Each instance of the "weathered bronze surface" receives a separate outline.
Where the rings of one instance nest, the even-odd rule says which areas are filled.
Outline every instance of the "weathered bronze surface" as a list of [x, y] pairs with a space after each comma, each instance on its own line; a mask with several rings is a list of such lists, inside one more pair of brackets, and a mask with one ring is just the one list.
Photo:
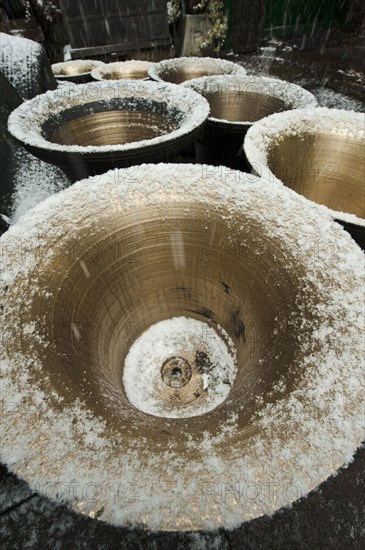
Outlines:
[[94, 146], [116, 145], [145, 140], [154, 138], [169, 133], [176, 129], [178, 125], [176, 121], [149, 111], [129, 111], [118, 110], [114, 111], [106, 111], [88, 115], [77, 117], [59, 126], [49, 141], [65, 145]]
[[283, 135], [279, 141], [268, 145], [268, 167], [284, 184], [309, 199], [326, 206], [335, 211], [351, 213], [361, 218], [365, 218], [365, 139], [350, 139], [346, 136], [312, 132], [303, 125], [303, 133], [294, 136]]
[[332, 216], [344, 226], [361, 248], [365, 249], [365, 140], [364, 131], [365, 117], [364, 113], [319, 107], [315, 109], [301, 109], [271, 115], [257, 122], [249, 129], [244, 142], [244, 149], [251, 167], [257, 173], [264, 176], [271, 182], [283, 184], [312, 201], [328, 207]]
[[92, 80], [91, 75], [92, 70], [98, 67], [102, 67], [104, 64], [103, 62], [94, 60], [74, 60], [64, 62], [56, 63], [52, 65], [52, 70], [55, 78], [61, 81], [68, 81], [78, 83], [88, 82]]
[[184, 57], [174, 59], [161, 61], [149, 70], [149, 76], [155, 80], [161, 80], [176, 84], [180, 84], [187, 80], [194, 79], [204, 76], [228, 74], [246, 74], [245, 70], [241, 65], [231, 62], [219, 59], [200, 57]]
[[96, 80], [117, 80], [124, 79], [139, 80], [148, 78], [148, 70], [154, 64], [150, 62], [138, 60], [130, 60], [130, 61], [105, 64], [104, 67], [92, 71], [92, 78]]
[[95, 174], [101, 174], [112, 168], [119, 168], [151, 162], [166, 162], [175, 160], [177, 153], [191, 146], [200, 133], [209, 113], [209, 103], [196, 92], [162, 82], [121, 80], [95, 82], [81, 86], [63, 87], [52, 95], [38, 96], [25, 107], [21, 106], [11, 114], [9, 121], [9, 131], [34, 155], [45, 161], [59, 166], [73, 182]]
[[185, 86], [193, 89], [207, 99], [210, 105], [211, 112], [202, 134], [196, 143], [196, 156], [198, 162], [216, 165], [222, 165], [244, 171], [250, 171], [242, 146], [246, 134], [252, 123], [271, 114], [301, 107], [316, 106], [317, 102], [313, 95], [303, 88], [281, 80], [264, 77], [233, 75], [216, 76], [188, 81]]
[[[323, 268], [328, 248], [343, 234], [334, 223], [326, 236], [320, 233], [321, 222], [309, 202], [306, 218], [302, 202], [282, 187], [267, 189], [266, 181], [247, 184], [244, 175], [230, 170], [222, 184], [222, 173], [211, 167], [172, 165], [167, 173], [165, 166], [143, 166], [132, 173], [128, 170], [111, 172], [101, 181], [72, 186], [44, 211], [50, 218], [40, 224], [34, 210], [35, 230], [26, 232], [15, 247], [6, 247], [8, 278], [14, 277], [3, 296], [4, 351], [17, 368], [6, 374], [29, 403], [43, 394], [48, 411], [30, 421], [16, 409], [3, 416], [5, 448], [12, 449], [14, 432], [26, 442], [14, 470], [33, 484], [53, 482], [62, 476], [68, 483], [74, 476], [83, 483], [102, 479], [103, 501], [72, 500], [73, 508], [106, 521], [151, 527], [151, 516], [157, 506], [159, 530], [194, 530], [225, 525], [233, 516], [247, 520], [272, 511], [303, 495], [295, 491], [290, 500], [244, 501], [222, 501], [220, 492], [205, 499], [201, 489], [207, 481], [215, 486], [278, 483], [281, 488], [303, 478], [303, 491], [309, 491], [344, 463], [334, 437], [343, 424], [327, 426], [329, 451], [322, 454], [320, 445], [313, 453], [321, 458], [321, 469], [301, 475], [312, 456], [311, 436], [317, 445], [317, 432], [327, 420], [325, 409], [313, 412], [311, 403], [321, 388], [304, 389], [326, 360], [321, 354], [323, 342], [315, 336], [317, 330], [331, 337], [328, 327], [344, 313], [342, 307], [326, 317], [327, 283], [352, 296], [346, 272], [341, 282]], [[236, 348], [238, 372], [228, 399], [213, 411], [190, 418], [166, 419], [143, 413], [126, 397], [122, 380], [125, 356], [136, 339], [154, 323], [177, 316], [190, 317], [227, 331]], [[182, 400], [192, 398], [186, 389], [195, 375], [188, 364], [176, 356], [160, 367], [167, 394], [181, 388]], [[132, 478], [141, 500], [128, 502], [112, 499], [116, 485], [129, 483]], [[343, 320], [335, 336], [340, 356], [349, 346], [342, 333], [361, 334], [350, 320]], [[345, 385], [341, 397], [347, 419], [355, 408], [356, 388], [347, 393]], [[213, 440], [218, 435], [223, 439], [214, 448], [215, 461], [209, 462], [212, 452], [203, 445], [205, 436]], [[82, 402], [92, 427], [86, 437], [82, 430], [86, 421], [77, 404]], [[300, 406], [298, 414], [289, 399], [299, 391]], [[94, 428], [101, 418], [104, 423], [98, 440]], [[280, 414], [271, 413], [270, 404], [285, 407]], [[341, 392], [345, 380], [336, 380], [335, 393]], [[202, 356], [197, 357], [203, 370], [207, 367]], [[239, 470], [240, 460], [246, 460], [246, 470]], [[267, 406], [266, 423], [259, 421]], [[230, 430], [228, 419], [234, 417], [234, 429]], [[59, 451], [54, 442], [64, 437]], [[360, 369], [358, 360], [348, 367]], [[12, 242], [10, 231], [2, 237]], [[160, 187], [157, 182], [166, 181], [168, 185]], [[202, 391], [198, 377], [196, 391]], [[311, 365], [304, 362], [312, 354]], [[61, 426], [66, 436], [55, 428]]]

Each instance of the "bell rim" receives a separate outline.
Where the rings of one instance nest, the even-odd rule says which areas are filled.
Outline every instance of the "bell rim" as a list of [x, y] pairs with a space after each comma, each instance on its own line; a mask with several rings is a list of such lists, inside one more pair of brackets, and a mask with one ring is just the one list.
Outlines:
[[[353, 361], [351, 375], [355, 380], [363, 368], [362, 354], [353, 348], [354, 342], [361, 343], [362, 329], [353, 325], [356, 314], [361, 315], [361, 304], [354, 305], [354, 297], [357, 293], [361, 296], [361, 288], [353, 289], [354, 281], [365, 280], [360, 265], [363, 257], [361, 252], [351, 239], [329, 216], [325, 219], [319, 219], [318, 208], [293, 192], [283, 187], [269, 187], [263, 177], [252, 183], [252, 176], [231, 170], [226, 175], [226, 186], [217, 189], [217, 181], [222, 182], [219, 175], [204, 182], [203, 191], [198, 187], [202, 185], [202, 172], [200, 166], [192, 165], [141, 165], [140, 174], [148, 179], [148, 175], [154, 187], [154, 194], [147, 201], [158, 195], [167, 203], [173, 197], [177, 197], [183, 202], [189, 193], [202, 202], [206, 202], [208, 195], [217, 206], [222, 200], [231, 207], [237, 203], [231, 212], [239, 212], [240, 198], [247, 194], [250, 204], [260, 204], [263, 198], [279, 198], [287, 200], [291, 217], [296, 213], [291, 227], [284, 229], [282, 223], [266, 225], [266, 229], [277, 231], [282, 235], [288, 234], [294, 228], [304, 227], [303, 218], [306, 213], [307, 238], [316, 237], [318, 245], [318, 256], [314, 265], [309, 263], [305, 250], [299, 249], [301, 260], [307, 262], [311, 272], [308, 281], [314, 277], [327, 295], [326, 284], [341, 274], [341, 269], [345, 264], [350, 273], [343, 279], [344, 288], [332, 296], [337, 308], [337, 313], [343, 322], [341, 329], [345, 333], [345, 328], [353, 335], [354, 341], [344, 340], [344, 348]], [[356, 396], [357, 410], [350, 410], [345, 425], [327, 432], [328, 426], [322, 426], [317, 422], [307, 424], [308, 433], [303, 429], [301, 433], [295, 415], [290, 420], [291, 434], [295, 435], [294, 441], [300, 449], [306, 451], [308, 463], [304, 462], [299, 470], [304, 470], [302, 477], [306, 495], [343, 465], [351, 462], [353, 454], [363, 438], [363, 430], [360, 420], [364, 397], [359, 383], [353, 386], [340, 377], [327, 379], [325, 369], [320, 373], [308, 373], [308, 389], [315, 388], [318, 381], [331, 382], [334, 388], [341, 381], [346, 394], [351, 387], [353, 392], [352, 397]], [[23, 246], [26, 253], [28, 240], [27, 230], [35, 231], [39, 239], [49, 237], [49, 223], [54, 223], [54, 217], [73, 221], [74, 213], [80, 205], [85, 209], [88, 202], [93, 205], [93, 216], [97, 216], [98, 212], [105, 214], [105, 205], [112, 197], [111, 190], [119, 188], [123, 199], [128, 197], [137, 204], [143, 197], [142, 190], [133, 182], [126, 182], [122, 175], [128, 174], [128, 170], [111, 170], [96, 181], [91, 178], [80, 182], [50, 198], [27, 214], [2, 237], [0, 242], [4, 246], [16, 238], [19, 246]], [[51, 481], [56, 479], [60, 464], [52, 465], [53, 471], [49, 473], [48, 465], [39, 451], [42, 447], [45, 427], [48, 434], [48, 444], [50, 449], [60, 427], [56, 412], [50, 406], [50, 417], [41, 420], [42, 436], [38, 434], [36, 428], [32, 434], [27, 419], [23, 417], [21, 411], [16, 411], [11, 414], [8, 423], [4, 424], [4, 435], [2, 449], [2, 456], [9, 468], [29, 482], [33, 487], [35, 482], [41, 482], [40, 491]], [[264, 508], [259, 506], [253, 509], [249, 502], [242, 512], [237, 513], [235, 507], [231, 507], [225, 516], [217, 517], [215, 506], [208, 508], [210, 514], [201, 517], [202, 521], [198, 526], [193, 520], [184, 524], [179, 523], [180, 517], [176, 512], [172, 521], [165, 523], [164, 530], [184, 530], [215, 529], [219, 527], [232, 528], [261, 515], [270, 514], [283, 506], [282, 502], [269, 502]], [[115, 502], [106, 502], [107, 512], [100, 512], [100, 519], [116, 525], [135, 524], [144, 528], [158, 530], [158, 516], [151, 509], [150, 504], [156, 509], [156, 502], [147, 498], [146, 507], [152, 518], [145, 511], [137, 516], [132, 502], [128, 504], [128, 511], [120, 511], [120, 517], [115, 511]], [[251, 483], [255, 483], [260, 477], [262, 456], [271, 457], [274, 461], [268, 465], [276, 468], [280, 461], [288, 484], [294, 479], [282, 455], [279, 462], [275, 462], [275, 454], [267, 448], [268, 442], [264, 438], [245, 463], [251, 465]], [[80, 450], [74, 449], [74, 454], [66, 454], [60, 462], [68, 469], [72, 463], [85, 483], [93, 479], [88, 471], [85, 475], [79, 470], [80, 465], [91, 464], [97, 451], [85, 443]], [[103, 460], [99, 460], [94, 469], [103, 480], [111, 473], [110, 479], [118, 480], [120, 472], [109, 459], [120, 455], [115, 445], [103, 447], [99, 441]], [[341, 256], [341, 262], [334, 262], [326, 272], [322, 270], [321, 261], [326, 253], [321, 246], [328, 244], [328, 235], [332, 235]], [[92, 427], [102, 430], [104, 425], [96, 418], [89, 422], [87, 418], [87, 411], [77, 404], [63, 409], [68, 423], [77, 414], [82, 418], [87, 429]], [[29, 357], [26, 352], [23, 357], [19, 356], [9, 363], [5, 372], [5, 379], [11, 385], [11, 368], [16, 369], [22, 364], [23, 373], [29, 363]], [[13, 446], [18, 444], [13, 432], [19, 431], [27, 435], [26, 444], [28, 453], [20, 453], [15, 461], [13, 457]], [[67, 499], [63, 499], [75, 510], [99, 518], [98, 511], [79, 500]], [[336, 372], [346, 374], [349, 365], [342, 360], [347, 356], [344, 351], [339, 358], [333, 358], [334, 363], [327, 366], [327, 371], [337, 367]], [[15, 388], [23, 383], [23, 398], [29, 402], [29, 390], [36, 397], [43, 399], [36, 388], [28, 388], [26, 381], [19, 378], [15, 381]], [[161, 170], [169, 180], [170, 195], [161, 195], [161, 190], [156, 188], [157, 184], [161, 177]], [[2, 276], [7, 285], [11, 283], [13, 265], [10, 256]], [[323, 449], [319, 443], [321, 434], [326, 434], [329, 443], [334, 432], [341, 436], [332, 441], [332, 447]], [[24, 266], [20, 277], [24, 283], [28, 280], [29, 272], [34, 270], [34, 265]], [[261, 430], [279, 430], [273, 424], [270, 416], [262, 423]], [[270, 222], [275, 221], [277, 212], [271, 212], [267, 209], [263, 213]], [[180, 170], [185, 179], [190, 172], [191, 177], [185, 186], [181, 186], [178, 174]], [[347, 317], [343, 315], [347, 298], [349, 302], [349, 312], [353, 308], [353, 316]], [[54, 246], [62, 246], [66, 241], [66, 232], [64, 228], [61, 243], [52, 238]], [[23, 307], [21, 300], [16, 300], [15, 308], [20, 313]], [[237, 189], [237, 174], [241, 179], [244, 189]], [[242, 450], [237, 448], [232, 460], [237, 461]], [[190, 508], [190, 514], [196, 519], [199, 509]], [[307, 410], [300, 422], [311, 419]], [[313, 470], [313, 462], [322, 466], [320, 471]], [[309, 406], [312, 399], [309, 390], [306, 396]], [[95, 192], [99, 194], [99, 204], [95, 203]], [[351, 421], [356, 418], [358, 422], [356, 429]], [[275, 453], [281, 453], [279, 447], [274, 446]], [[223, 476], [217, 465], [217, 476]], [[308, 436], [304, 444], [302, 440], [303, 434]], [[35, 222], [41, 212], [43, 219]], [[257, 464], [256, 477], [253, 473], [256, 467], [254, 457]], [[290, 216], [285, 213], [285, 219], [290, 220]], [[322, 228], [323, 233], [318, 234], [318, 228]], [[282, 435], [275, 443], [282, 442]], [[324, 358], [328, 350], [324, 350], [322, 358]], [[139, 476], [146, 480], [141, 471]], [[295, 476], [297, 465], [293, 468]], [[168, 484], [163, 490], [168, 491]], [[84, 217], [84, 224], [88, 223]], [[154, 495], [152, 490], [150, 497]]]
[[[169, 83], [125, 79], [127, 80], [95, 81], [85, 84], [76, 84], [71, 87], [61, 87], [53, 91], [49, 91], [23, 103], [10, 114], [8, 121], [8, 129], [11, 135], [30, 149], [47, 153], [61, 154], [90, 157], [112, 153], [138, 153], [143, 149], [147, 150], [162, 146], [166, 146], [197, 132], [205, 122], [210, 111], [209, 103], [201, 96], [192, 90], [186, 90], [180, 86]], [[50, 106], [53, 115], [60, 114], [74, 105], [68, 103], [71, 95], [74, 101], [81, 97], [80, 103], [75, 105], [83, 105], [100, 100], [100, 93], [109, 93], [113, 97], [113, 89], [120, 93], [125, 92], [127, 99], [129, 90], [131, 99], [138, 89], [146, 92], [147, 98], [157, 99], [168, 106], [178, 107], [186, 116], [181, 125], [171, 132], [153, 138], [116, 145], [91, 146], [65, 145], [52, 142], [42, 136], [42, 127], [47, 119], [45, 111]], [[86, 95], [89, 101], [83, 102], [81, 98]], [[42, 116], [41, 120], [37, 117], [38, 113]], [[97, 94], [94, 100], [93, 93]]]
[[[213, 85], [222, 85], [226, 91], [235, 91], [236, 84], [246, 86], [249, 90], [250, 85], [260, 85], [258, 84], [278, 86], [278, 90], [274, 92], [271, 96], [287, 102], [287, 107], [284, 111], [305, 108], [317, 108], [318, 102], [314, 95], [304, 88], [296, 84], [272, 77], [261, 76], [232, 74], [233, 75], [218, 75], [206, 76], [186, 81], [182, 85], [186, 87], [191, 88], [204, 96], [202, 92], [204, 92], [205, 86]], [[219, 118], [210, 115], [207, 120], [207, 124], [227, 130], [244, 130], [249, 128], [258, 121], [232, 121]], [[295, 98], [296, 94], [300, 94], [303, 97]], [[287, 100], [290, 92], [291, 98]]]
[[[346, 130], [348, 137], [356, 139], [365, 139], [364, 125], [365, 121], [365, 113], [325, 107], [317, 107], [307, 109], [298, 109], [272, 114], [256, 122], [249, 128], [244, 140], [243, 147], [247, 158], [256, 174], [255, 166], [259, 167], [261, 176], [276, 185], [285, 186], [284, 182], [275, 175], [268, 166], [266, 148], [267, 144], [272, 137], [278, 134], [287, 135], [294, 131], [304, 122], [309, 123], [312, 131], [322, 130], [324, 134], [338, 132], [338, 124], [341, 123], [340, 132]], [[351, 213], [334, 210], [323, 204], [315, 203], [322, 212], [328, 214], [334, 219], [353, 224], [365, 228], [365, 219]], [[327, 132], [330, 124], [331, 131]], [[310, 202], [314, 202], [309, 199], [305, 199]]]
[[108, 79], [102, 74], [110, 70], [114, 69], [133, 68], [133, 66], [139, 67], [138, 66], [145, 68], [147, 73], [145, 78], [148, 78], [148, 69], [156, 63], [150, 61], [142, 60], [138, 60], [130, 59], [132, 60], [120, 61], [111, 63], [107, 63], [103, 66], [94, 68], [91, 72], [92, 78], [97, 81], [112, 80], [121, 80], [119, 79]]
[[[92, 71], [99, 67], [103, 66], [105, 63], [101, 61], [97, 60], [81, 59], [73, 60], [55, 63], [51, 65], [52, 71], [55, 77], [59, 80], [66, 80], [70, 78], [76, 77], [80, 77], [90, 75]], [[66, 68], [75, 64], [84, 65], [90, 64], [89, 65], [93, 64], [94, 66], [93, 68], [83, 72], [79, 73], [69, 74], [71, 75], [60, 74], [56, 73], [57, 69], [61, 69], [66, 66]]]
[[168, 69], [174, 67], [184, 66], [184, 64], [190, 64], [196, 63], [197, 65], [204, 66], [208, 68], [214, 68], [220, 66], [228, 71], [221, 74], [239, 74], [244, 75], [248, 73], [243, 66], [231, 61], [218, 58], [190, 56], [192, 57], [181, 57], [163, 60], [154, 64], [154, 66], [150, 68], [148, 72], [151, 79], [155, 81], [165, 82], [165, 81], [160, 74], [164, 69]]

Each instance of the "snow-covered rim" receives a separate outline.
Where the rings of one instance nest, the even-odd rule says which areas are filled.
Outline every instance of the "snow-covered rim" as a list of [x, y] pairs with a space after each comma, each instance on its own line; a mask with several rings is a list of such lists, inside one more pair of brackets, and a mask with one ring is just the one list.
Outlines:
[[[12, 112], [8, 120], [8, 130], [16, 138], [27, 145], [50, 151], [59, 151], [71, 153], [96, 153], [125, 151], [149, 147], [168, 142], [190, 133], [204, 123], [208, 116], [210, 111], [209, 103], [199, 94], [193, 91], [174, 84], [137, 80], [121, 80], [117, 81], [102, 81], [68, 87], [60, 87], [54, 91], [49, 91], [30, 100], [25, 102]], [[122, 145], [87, 146], [65, 145], [50, 142], [42, 136], [42, 129], [45, 122], [52, 116], [60, 115], [63, 111], [79, 105], [84, 105], [97, 101], [103, 103], [116, 98], [126, 99], [130, 98], [134, 100], [138, 98], [156, 101], [166, 106], [167, 112], [170, 106], [174, 111], [179, 110], [184, 118], [177, 129], [169, 133], [150, 139], [132, 142]]]
[[[254, 123], [246, 134], [244, 142], [244, 149], [246, 156], [256, 173], [276, 184], [285, 185], [282, 181], [274, 175], [268, 166], [268, 153], [270, 145], [277, 136], [302, 134], [303, 128], [307, 132], [347, 136], [351, 139], [365, 139], [365, 113], [321, 107], [312, 110], [300, 109], [273, 114]], [[323, 205], [318, 205], [321, 210], [330, 214], [333, 218], [365, 227], [365, 220], [353, 214], [333, 210]]]
[[[283, 186], [274, 186], [262, 179], [230, 170], [222, 172], [207, 165], [140, 165], [132, 178], [130, 169], [109, 172], [97, 179], [89, 178], [49, 198], [28, 213], [0, 239], [3, 250], [1, 288], [8, 287], [2, 298], [4, 309], [2, 358], [3, 386], [1, 397], [3, 402], [1, 460], [41, 493], [71, 505], [75, 510], [117, 525], [141, 525], [152, 530], [182, 528], [202, 529], [233, 528], [262, 514], [270, 514], [306, 494], [342, 466], [351, 462], [355, 451], [362, 441], [364, 396], [363, 325], [364, 256], [347, 233], [328, 216], [321, 215], [317, 206]], [[300, 265], [306, 270], [301, 282], [305, 309], [311, 318], [301, 317], [303, 324], [298, 346], [306, 354], [298, 365], [303, 373], [298, 387], [292, 391], [283, 398], [265, 404], [255, 419], [256, 431], [241, 449], [236, 416], [225, 418], [216, 434], [205, 432], [187, 436], [186, 453], [174, 449], [174, 437], [160, 455], [151, 455], [147, 439], [111, 440], [104, 423], [80, 402], [62, 405], [62, 400], [53, 384], [46, 396], [32, 380], [32, 373], [45, 370], [31, 355], [32, 346], [21, 347], [17, 329], [31, 308], [33, 297], [43, 293], [37, 278], [54, 254], [67, 253], [70, 236], [77, 239], [77, 232], [97, 232], [107, 226], [111, 215], [121, 217], [145, 205], [164, 211], [163, 205], [197, 203], [214, 210], [228, 222], [242, 216], [261, 226], [263, 234], [275, 236], [283, 244], [289, 268]], [[27, 337], [36, 342], [38, 318], [22, 329]], [[17, 353], [5, 354], [8, 345], [19, 347]], [[91, 499], [96, 487], [99, 499]], [[57, 402], [62, 408], [61, 412], [54, 407]], [[312, 333], [314, 318], [318, 323]]]
[[[90, 74], [94, 70], [103, 66], [104, 62], [96, 60], [77, 59], [77, 60], [55, 63], [51, 65], [52, 70], [54, 75], [57, 79], [64, 79], [77, 76], [81, 77]], [[72, 67], [73, 66], [79, 66], [83, 71], [81, 74], [80, 72], [73, 74], [61, 74], [58, 72], [68, 67]]]
[[194, 64], [210, 70], [215, 70], [221, 74], [235, 74], [246, 75], [246, 70], [240, 65], [230, 61], [216, 58], [204, 57], [179, 57], [181, 58], [167, 59], [159, 62], [149, 69], [149, 75], [153, 80], [160, 81], [164, 81], [164, 73], [167, 71], [178, 70], [182, 67], [190, 64]]
[[[205, 93], [224, 92], [243, 92], [243, 91], [260, 94], [284, 101], [288, 109], [309, 108], [316, 107], [318, 103], [314, 95], [305, 89], [297, 85], [278, 79], [269, 77], [234, 75], [212, 75], [189, 80], [183, 83], [182, 85], [192, 89], [201, 94], [205, 97]], [[252, 125], [252, 121], [230, 121], [209, 116], [209, 120], [229, 125], [242, 126]]]
[[98, 81], [105, 80], [105, 75], [113, 71], [122, 70], [130, 71], [131, 69], [137, 71], [146, 71], [148, 76], [148, 69], [154, 65], [154, 63], [149, 61], [141, 60], [128, 60], [124, 61], [105, 64], [103, 67], [97, 67], [91, 71], [92, 78]]

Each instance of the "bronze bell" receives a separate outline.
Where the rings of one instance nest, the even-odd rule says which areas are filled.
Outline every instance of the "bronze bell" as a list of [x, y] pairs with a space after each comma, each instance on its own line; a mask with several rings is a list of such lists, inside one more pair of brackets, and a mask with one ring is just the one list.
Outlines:
[[295, 111], [272, 115], [254, 124], [247, 134], [244, 146], [246, 155], [255, 172], [275, 183], [283, 184], [312, 201], [326, 206], [334, 218], [344, 226], [363, 248], [365, 247], [365, 187], [364, 183], [365, 159], [364, 114], [335, 109], [319, 108], [312, 110], [302, 109]]
[[72, 181], [91, 175], [100, 174], [112, 168], [130, 166], [151, 162], [174, 160], [177, 153], [192, 144], [201, 131], [209, 113], [209, 103], [196, 92], [170, 84], [159, 82], [122, 80], [98, 82], [77, 86], [60, 87], [57, 91], [41, 95], [15, 109], [9, 118], [9, 131], [34, 155], [45, 161], [60, 167]]
[[103, 67], [104, 63], [96, 60], [80, 59], [76, 59], [70, 61], [55, 63], [52, 66], [53, 73], [56, 79], [62, 82], [65, 81], [77, 84], [84, 83], [92, 81], [91, 73], [94, 69]]
[[180, 84], [187, 80], [194, 79], [204, 76], [230, 74], [236, 74], [245, 75], [246, 71], [241, 65], [226, 60], [206, 57], [179, 57], [181, 58], [167, 59], [155, 64], [149, 69], [149, 76], [154, 80]]
[[321, 214], [317, 206], [285, 188], [245, 173], [211, 166], [160, 164], [117, 170], [78, 183], [39, 205], [1, 236], [2, 368], [2, 460], [40, 493], [68, 504], [75, 510], [113, 524], [174, 531], [230, 528], [293, 503], [350, 461], [363, 436], [363, 332], [362, 295], [365, 281], [360, 249], [330, 216]]
[[246, 171], [249, 167], [243, 149], [243, 141], [248, 130], [254, 122], [272, 113], [306, 107], [315, 107], [318, 103], [311, 93], [297, 85], [277, 79], [264, 77], [233, 75], [226, 75], [222, 76], [213, 76], [190, 80], [184, 84], [199, 93], [209, 101], [211, 112], [203, 131], [196, 142], [196, 162], [221, 165]]
[[127, 79], [134, 80], [149, 79], [148, 70], [155, 64], [152, 62], [141, 60], [128, 60], [126, 61], [105, 64], [104, 66], [95, 68], [92, 72], [91, 75], [94, 80], [116, 80]]

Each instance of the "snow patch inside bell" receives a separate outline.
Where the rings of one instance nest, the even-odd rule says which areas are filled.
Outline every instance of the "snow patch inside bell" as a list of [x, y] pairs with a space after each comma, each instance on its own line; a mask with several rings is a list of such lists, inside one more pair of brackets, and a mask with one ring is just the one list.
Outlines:
[[150, 326], [132, 345], [125, 359], [123, 377], [123, 383], [127, 398], [137, 408], [143, 412], [155, 416], [171, 418], [186, 418], [205, 414], [215, 409], [228, 398], [237, 373], [235, 345], [225, 330], [218, 326], [214, 328], [206, 323], [192, 318], [181, 316], [161, 321]]

